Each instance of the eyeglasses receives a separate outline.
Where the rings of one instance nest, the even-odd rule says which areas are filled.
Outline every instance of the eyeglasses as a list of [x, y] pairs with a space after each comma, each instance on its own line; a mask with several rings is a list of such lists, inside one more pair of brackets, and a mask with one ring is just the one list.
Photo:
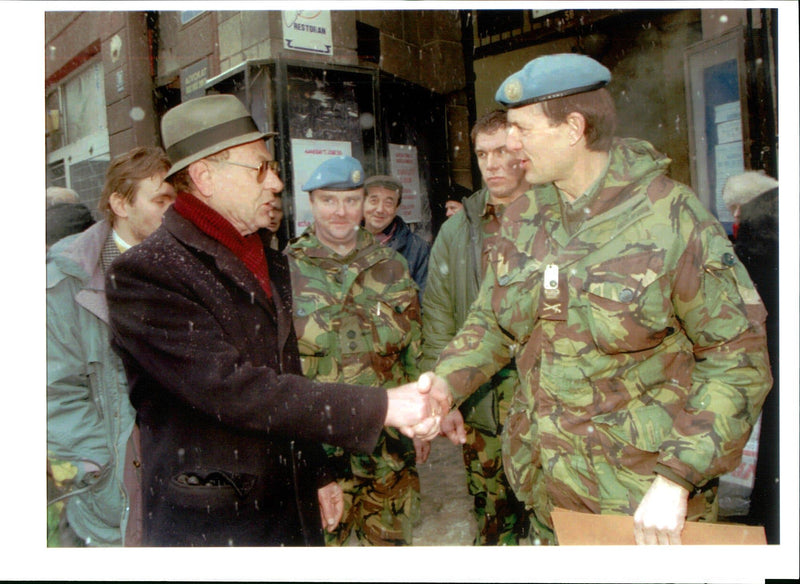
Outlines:
[[279, 161], [273, 160], [263, 160], [260, 165], [256, 166], [242, 163], [225, 160], [220, 160], [218, 159], [214, 161], [230, 165], [238, 166], [257, 171], [256, 179], [259, 184], [264, 181], [269, 171], [272, 171], [280, 179], [280, 165]]

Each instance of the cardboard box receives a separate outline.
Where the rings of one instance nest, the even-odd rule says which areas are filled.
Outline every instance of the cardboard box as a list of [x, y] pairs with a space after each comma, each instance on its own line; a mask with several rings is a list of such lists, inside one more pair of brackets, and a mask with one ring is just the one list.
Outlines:
[[[557, 508], [551, 513], [555, 532], [559, 545], [635, 545], [633, 520], [632, 516], [588, 514]], [[686, 522], [681, 538], [682, 545], [767, 545], [764, 527], [734, 524]]]

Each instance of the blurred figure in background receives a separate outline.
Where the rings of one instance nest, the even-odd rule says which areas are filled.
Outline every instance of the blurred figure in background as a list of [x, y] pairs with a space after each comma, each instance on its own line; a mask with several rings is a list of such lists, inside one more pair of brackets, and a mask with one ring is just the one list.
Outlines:
[[446, 217], [448, 218], [464, 209], [463, 200], [472, 195], [472, 193], [469, 189], [459, 184], [454, 184], [451, 190], [448, 198], [445, 203]]
[[[175, 199], [173, 188], [163, 181], [171, 164], [160, 148], [135, 148], [112, 160], [108, 168], [99, 206], [106, 218], [82, 233], [64, 239], [53, 246], [48, 255], [46, 292], [48, 444], [48, 546], [100, 546], [137, 544], [139, 537], [138, 513], [139, 488], [136, 474], [138, 459], [134, 429], [134, 412], [128, 397], [128, 385], [120, 358], [111, 350], [105, 289], [105, 272], [114, 259], [143, 240], [161, 224], [162, 216]], [[74, 203], [58, 203], [47, 210], [52, 211]]]
[[766, 328], [767, 332], [767, 344], [773, 381], [773, 387], [763, 404], [754, 487], [751, 494], [749, 512], [745, 522], [764, 526], [769, 544], [780, 544], [779, 457], [779, 308], [778, 181], [762, 172], [750, 171], [730, 177], [723, 188], [723, 199], [734, 215], [735, 252], [747, 270], [767, 310]]
[[402, 198], [403, 187], [398, 179], [387, 175], [376, 175], [367, 179], [364, 184], [366, 194], [363, 213], [363, 225], [379, 242], [399, 252], [407, 261], [409, 270], [420, 291], [420, 299], [427, 279], [430, 244], [412, 231], [406, 222], [397, 214]]
[[49, 250], [52, 245], [66, 236], [82, 232], [95, 223], [95, 221], [89, 209], [83, 203], [67, 202], [59, 202], [47, 207], [46, 212], [46, 249]]
[[61, 203], [79, 203], [80, 199], [78, 193], [74, 190], [69, 188], [57, 186], [51, 186], [46, 189], [46, 208]]
[[268, 213], [269, 221], [267, 227], [273, 234], [270, 244], [271, 249], [276, 250], [281, 250], [283, 247], [280, 228], [284, 214], [283, 207], [283, 201], [280, 193], [277, 193], [270, 205], [270, 209]]

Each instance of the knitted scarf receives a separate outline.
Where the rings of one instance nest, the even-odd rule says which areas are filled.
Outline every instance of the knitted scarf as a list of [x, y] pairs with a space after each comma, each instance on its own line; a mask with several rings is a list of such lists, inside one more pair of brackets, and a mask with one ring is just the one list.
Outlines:
[[228, 248], [255, 275], [268, 298], [272, 298], [268, 267], [262, 240], [257, 232], [243, 237], [229, 221], [195, 196], [185, 192], [179, 192], [173, 206], [176, 212], [191, 222], [203, 232]]

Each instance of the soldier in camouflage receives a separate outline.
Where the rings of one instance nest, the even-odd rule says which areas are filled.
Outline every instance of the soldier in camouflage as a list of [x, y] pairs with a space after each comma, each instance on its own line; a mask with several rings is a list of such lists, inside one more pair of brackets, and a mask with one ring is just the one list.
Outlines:
[[[421, 355], [421, 320], [417, 288], [410, 276], [406, 262], [397, 252], [378, 243], [370, 233], [360, 227], [364, 195], [363, 171], [359, 162], [351, 157], [338, 157], [322, 163], [302, 189], [309, 191], [314, 224], [287, 246], [294, 298], [294, 319], [304, 376], [321, 381], [334, 381], [388, 388], [418, 378], [418, 361]], [[341, 477], [337, 482], [343, 491], [343, 516], [337, 527], [326, 534], [326, 545], [347, 545], [353, 529], [362, 545], [411, 545], [412, 528], [419, 515], [420, 487], [415, 462], [415, 444], [396, 429], [386, 427], [371, 455], [354, 454], [326, 445], [326, 449]]]
[[613, 138], [615, 111], [606, 85], [611, 73], [596, 61], [578, 54], [540, 56], [503, 82], [495, 99], [509, 107], [508, 147], [525, 155], [526, 180], [537, 186], [505, 209], [498, 243], [491, 249], [487, 274], [466, 324], [440, 356], [433, 390], [443, 405], [460, 402], [513, 358], [522, 379], [510, 408], [502, 439], [505, 468], [515, 492], [534, 512], [530, 527], [534, 544], [553, 540], [550, 512], [555, 506], [583, 512], [634, 515], [634, 536], [638, 544], [678, 544], [685, 519], [715, 519], [715, 478], [735, 468], [771, 384], [765, 337], [763, 305], [721, 226], [689, 188], [666, 177], [669, 159], [642, 140]]
[[[443, 224], [433, 246], [430, 259], [427, 285], [423, 297], [423, 369], [431, 369], [441, 351], [461, 327], [477, 294], [484, 274], [487, 254], [498, 231], [503, 210], [529, 188], [517, 156], [506, 149], [507, 120], [505, 112], [497, 110], [489, 113], [477, 121], [472, 130], [475, 155], [486, 187], [462, 200], [463, 211]], [[515, 496], [502, 468], [501, 432], [518, 378], [515, 366], [509, 365], [496, 374], [457, 409], [453, 410], [442, 423], [443, 427], [453, 423], [463, 428], [462, 453], [466, 469], [468, 490], [474, 501], [473, 511], [478, 528], [474, 543], [478, 545], [517, 545], [527, 529], [527, 521], [524, 507]]]

